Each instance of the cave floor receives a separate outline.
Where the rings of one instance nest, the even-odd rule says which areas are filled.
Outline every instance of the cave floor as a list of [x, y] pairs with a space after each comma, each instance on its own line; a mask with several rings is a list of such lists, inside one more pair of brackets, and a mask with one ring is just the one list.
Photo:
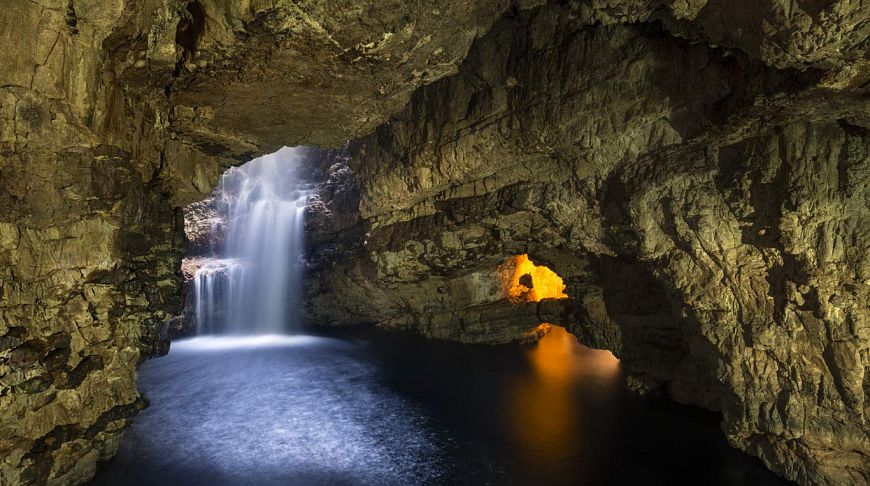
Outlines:
[[169, 355], [143, 364], [139, 385], [152, 402], [127, 432], [117, 457], [100, 466], [93, 485], [433, 484], [778, 484], [783, 483], [756, 460], [729, 447], [718, 428], [718, 415], [656, 399], [641, 398], [625, 391], [623, 374], [611, 354], [582, 347], [560, 327], [535, 346], [474, 346], [430, 341], [415, 336], [365, 329], [272, 338], [203, 337], [175, 342]]

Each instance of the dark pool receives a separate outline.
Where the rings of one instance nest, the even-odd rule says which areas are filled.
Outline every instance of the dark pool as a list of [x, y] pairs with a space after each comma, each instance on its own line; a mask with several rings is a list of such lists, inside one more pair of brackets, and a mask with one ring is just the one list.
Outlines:
[[474, 346], [435, 342], [408, 335], [359, 329], [318, 336], [239, 338], [199, 338], [174, 343], [170, 355], [143, 364], [139, 383], [152, 405], [139, 415], [114, 460], [101, 465], [93, 485], [188, 485], [519, 484], [538, 485], [561, 484], [780, 484], [780, 480], [752, 458], [730, 448], [718, 428], [717, 415], [659, 400], [640, 398], [624, 391], [624, 379], [617, 361], [607, 352], [585, 349], [559, 327], [536, 346]]

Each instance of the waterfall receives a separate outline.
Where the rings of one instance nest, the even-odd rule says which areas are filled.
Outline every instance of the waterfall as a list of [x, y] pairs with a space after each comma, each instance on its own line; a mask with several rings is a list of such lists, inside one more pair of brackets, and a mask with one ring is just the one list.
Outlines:
[[[275, 153], [261, 157], [224, 173], [216, 190], [219, 200], [218, 209], [226, 219], [226, 228], [212, 227], [211, 245], [215, 250], [215, 256], [204, 261], [194, 275], [193, 284], [194, 310], [198, 334], [259, 334], [287, 332], [299, 318], [294, 312], [299, 306], [302, 287], [303, 217], [308, 188], [298, 180], [302, 158], [299, 149], [284, 148]], [[225, 230], [222, 241], [217, 232]]]

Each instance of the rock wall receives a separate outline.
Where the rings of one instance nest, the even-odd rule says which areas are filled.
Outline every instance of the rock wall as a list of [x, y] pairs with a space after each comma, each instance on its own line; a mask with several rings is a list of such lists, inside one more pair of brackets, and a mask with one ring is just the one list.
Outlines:
[[[349, 163], [336, 162], [309, 225], [313, 245], [310, 318], [323, 323], [370, 322], [417, 329], [431, 336], [481, 342], [510, 341], [541, 321], [562, 322], [586, 342], [616, 350], [643, 389], [666, 387], [677, 399], [724, 410], [728, 437], [785, 475], [807, 482], [867, 481], [867, 104], [867, 2], [681, 0], [572, 2], [533, 11], [541, 2], [349, 2], [258, 0], [9, 0], [0, 13], [0, 249], [0, 484], [76, 484], [92, 476], [98, 460], [112, 456], [124, 428], [146, 401], [134, 387], [138, 362], [166, 351], [164, 325], [182, 306], [180, 262], [186, 246], [181, 208], [208, 195], [223, 169], [285, 144], [341, 145], [350, 138]], [[527, 252], [563, 275], [571, 300], [510, 306], [493, 293], [494, 270], [507, 256]]]
[[176, 278], [183, 240], [177, 210], [167, 203], [161, 183], [160, 157], [154, 146], [143, 141], [160, 129], [154, 105], [131, 94], [127, 98], [105, 70], [102, 46], [123, 7], [121, 2], [80, 3], [74, 8], [63, 2], [21, 2], [6, 4], [0, 19], [0, 66], [0, 207], [0, 387], [0, 484], [65, 484], [82, 482], [92, 476], [97, 460], [110, 457], [118, 446], [123, 428], [146, 402], [135, 389], [136, 366], [146, 356], [165, 352], [167, 343], [159, 338], [163, 319], [180, 301]]
[[[870, 481], [870, 333], [867, 303], [870, 299], [870, 181], [867, 85], [863, 81], [840, 83], [823, 69], [775, 69], [738, 51], [673, 38], [662, 21], [635, 25], [593, 25], [568, 7], [546, 7], [507, 16], [473, 47], [457, 75], [420, 89], [403, 112], [348, 149], [360, 197], [358, 216], [364, 239], [323, 263], [314, 258], [308, 298], [309, 318], [315, 322], [354, 323], [363, 317], [382, 326], [412, 329], [435, 338], [494, 343], [517, 339], [541, 322], [562, 323], [586, 345], [614, 350], [640, 392], [664, 392], [677, 401], [722, 411], [724, 432], [733, 445], [759, 457], [775, 472], [803, 483], [864, 484]], [[498, 264], [519, 252], [551, 267], [565, 279], [571, 299], [510, 308], [495, 284]], [[325, 247], [334, 251], [335, 237]]]
[[208, 195], [224, 168], [295, 141], [338, 144], [382, 122], [419, 85], [454, 72], [474, 38], [486, 30], [509, 2], [434, 2], [426, 11], [380, 2], [306, 2], [300, 5], [281, 1], [91, 0], [10, 0], [0, 14], [0, 148], [0, 484], [78, 484], [92, 476], [98, 460], [112, 457], [125, 427], [146, 401], [136, 390], [136, 366], [147, 357], [166, 352], [168, 342], [163, 335], [166, 321], [182, 309], [180, 261], [186, 247], [181, 208]]

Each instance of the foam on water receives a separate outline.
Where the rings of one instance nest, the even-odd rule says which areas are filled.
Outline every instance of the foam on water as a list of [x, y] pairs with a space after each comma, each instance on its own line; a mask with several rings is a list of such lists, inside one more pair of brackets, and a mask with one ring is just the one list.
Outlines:
[[[432, 480], [440, 453], [430, 439], [425, 427], [426, 418], [420, 407], [387, 389], [378, 378], [378, 368], [361, 356], [366, 352], [362, 344], [327, 337], [263, 335], [259, 336], [205, 336], [174, 342], [168, 356], [145, 363], [141, 371], [141, 384], [153, 404], [136, 418], [136, 426], [127, 433], [118, 461], [133, 459], [138, 465], [134, 484], [236, 485], [335, 484], [419, 484]], [[129, 477], [123, 467], [102, 479], [103, 484], [129, 484], [114, 481]]]
[[275, 348], [299, 346], [314, 346], [331, 344], [334, 340], [322, 337], [301, 335], [260, 334], [262, 335], [218, 336], [202, 336], [174, 341], [171, 348], [173, 353], [233, 350], [240, 349]]

